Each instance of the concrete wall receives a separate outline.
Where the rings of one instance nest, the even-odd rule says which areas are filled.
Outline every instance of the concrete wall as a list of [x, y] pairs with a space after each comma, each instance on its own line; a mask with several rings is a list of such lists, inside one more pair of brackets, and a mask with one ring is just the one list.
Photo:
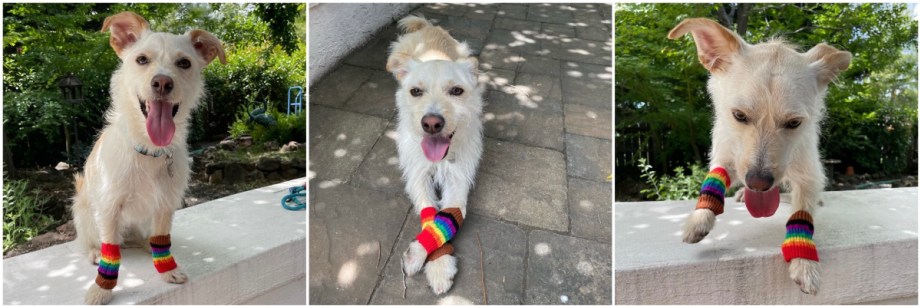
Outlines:
[[419, 4], [378, 3], [370, 4], [322, 4], [311, 4], [309, 14], [309, 84], [313, 85], [315, 81], [327, 73], [349, 54], [353, 50], [361, 46], [371, 39], [378, 30], [407, 13]]
[[814, 296], [801, 293], [798, 286], [788, 277], [787, 264], [781, 255], [780, 247], [785, 235], [785, 224], [793, 210], [784, 202], [773, 217], [756, 219], [751, 217], [743, 204], [727, 199], [724, 214], [717, 216], [716, 225], [706, 238], [697, 244], [681, 243], [682, 226], [686, 218], [694, 209], [696, 201], [615, 203], [615, 304], [844, 304], [917, 303], [918, 287], [918, 187], [859, 191], [823, 192], [824, 205], [814, 214], [815, 226], [814, 240], [818, 248], [821, 265], [821, 284], [818, 294]]

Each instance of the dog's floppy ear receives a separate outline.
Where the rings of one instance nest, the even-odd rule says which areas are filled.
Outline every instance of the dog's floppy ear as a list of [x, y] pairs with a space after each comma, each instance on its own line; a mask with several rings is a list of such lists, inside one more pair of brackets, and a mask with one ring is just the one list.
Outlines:
[[392, 73], [397, 80], [400, 81], [405, 77], [409, 70], [409, 65], [412, 60], [408, 54], [398, 53], [394, 53], [389, 57], [387, 62], [386, 69], [388, 72]]
[[142, 17], [130, 11], [126, 11], [112, 16], [107, 17], [104, 21], [101, 32], [111, 31], [110, 40], [110, 45], [114, 50], [118, 56], [121, 56], [122, 51], [137, 42], [149, 29], [149, 23]]
[[189, 32], [189, 36], [194, 48], [201, 57], [205, 60], [206, 64], [210, 64], [217, 56], [222, 64], [226, 64], [225, 53], [221, 41], [207, 31], [196, 29]]
[[696, 45], [699, 60], [704, 67], [712, 73], [716, 73], [724, 71], [731, 65], [731, 57], [741, 51], [743, 41], [731, 31], [719, 24], [711, 20], [703, 18], [685, 19], [668, 33], [668, 39], [676, 39], [687, 33], [691, 33]]
[[817, 81], [820, 86], [826, 86], [842, 71], [848, 68], [852, 55], [849, 51], [841, 51], [824, 43], [820, 43], [805, 53], [806, 58], [810, 60], [810, 66], [817, 71]]

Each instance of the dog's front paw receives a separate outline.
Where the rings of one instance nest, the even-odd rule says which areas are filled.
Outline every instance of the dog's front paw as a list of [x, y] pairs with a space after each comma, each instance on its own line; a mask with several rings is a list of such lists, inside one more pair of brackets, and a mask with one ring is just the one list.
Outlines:
[[714, 212], [708, 209], [696, 209], [688, 218], [684, 226], [683, 242], [688, 243], [696, 243], [702, 240], [710, 231], [713, 228], [715, 220], [715, 216]]
[[426, 251], [422, 245], [418, 241], [414, 240], [415, 241], [411, 242], [408, 248], [404, 253], [402, 259], [403, 264], [403, 268], [406, 274], [411, 276], [415, 274], [421, 270], [426, 259], [427, 255]]
[[101, 257], [101, 254], [99, 249], [93, 249], [88, 251], [87, 250], [86, 257], [92, 265], [98, 265]]
[[84, 301], [88, 305], [99, 305], [108, 304], [114, 297], [111, 289], [104, 289], [95, 283], [91, 285], [86, 293]]
[[456, 259], [453, 255], [444, 255], [425, 265], [425, 274], [431, 288], [436, 295], [439, 295], [447, 292], [453, 286], [453, 277], [457, 274]]
[[170, 271], [159, 273], [162, 280], [168, 283], [172, 283], [179, 284], [187, 282], [188, 277], [177, 268]]
[[818, 291], [820, 283], [819, 263], [812, 260], [800, 258], [795, 258], [790, 261], [789, 271], [790, 278], [798, 285], [803, 293], [815, 295]]

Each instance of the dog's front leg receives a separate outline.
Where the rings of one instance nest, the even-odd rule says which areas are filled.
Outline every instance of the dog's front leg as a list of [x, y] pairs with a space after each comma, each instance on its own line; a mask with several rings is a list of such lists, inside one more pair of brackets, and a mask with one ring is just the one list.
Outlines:
[[118, 207], [117, 201], [106, 201], [104, 199], [99, 202], [114, 203], [99, 205], [104, 207], [108, 205], [111, 209], [99, 209], [94, 215], [101, 242], [97, 276], [94, 284], [90, 286], [85, 296], [84, 302], [89, 305], [95, 305], [108, 304], [113, 298], [112, 290], [117, 284], [118, 273], [120, 264], [120, 246], [122, 239], [119, 232], [119, 227], [118, 218], [120, 214]]
[[684, 226], [683, 242], [688, 243], [696, 243], [702, 240], [713, 228], [715, 221], [715, 216], [722, 213], [724, 204], [725, 194], [731, 184], [728, 172], [723, 167], [713, 167], [703, 182], [695, 211], [688, 218]]
[[801, 177], [816, 177], [821, 178], [814, 181], [794, 182], [792, 192], [794, 213], [789, 219], [786, 226], [787, 230], [786, 236], [782, 246], [782, 252], [786, 261], [790, 263], [788, 270], [790, 278], [799, 286], [801, 291], [808, 294], [816, 294], [820, 284], [820, 267], [817, 249], [812, 239], [814, 229], [812, 215], [821, 198], [821, 192], [824, 187], [823, 177], [821, 170], [814, 175], [806, 175]]
[[[453, 285], [453, 278], [457, 272], [457, 258], [453, 255], [454, 251], [454, 246], [447, 242], [446, 244], [432, 252], [428, 257], [425, 266], [425, 274], [431, 288], [436, 295], [446, 293]], [[464, 173], [472, 173], [472, 171], [447, 171], [448, 175], [445, 179], [442, 200], [442, 212], [455, 212], [452, 216], [459, 226], [466, 217], [466, 207], [468, 194], [471, 186], [468, 179], [458, 176]]]
[[170, 233], [174, 211], [170, 209], [165, 209], [154, 215], [152, 226], [151, 236], [149, 239], [154, 266], [160, 275], [161, 279], [168, 283], [183, 283], [187, 281], [187, 276], [180, 271], [170, 251], [171, 243]]
[[[437, 209], [435, 205], [436, 198], [431, 169], [425, 169], [409, 167], [403, 171], [406, 176], [406, 185], [405, 189], [411, 200], [414, 206], [416, 213], [421, 215], [424, 209], [429, 208]], [[408, 248], [403, 254], [402, 258], [404, 272], [409, 275], [413, 275], [421, 270], [425, 262], [427, 255], [425, 248], [416, 239], [410, 243]]]

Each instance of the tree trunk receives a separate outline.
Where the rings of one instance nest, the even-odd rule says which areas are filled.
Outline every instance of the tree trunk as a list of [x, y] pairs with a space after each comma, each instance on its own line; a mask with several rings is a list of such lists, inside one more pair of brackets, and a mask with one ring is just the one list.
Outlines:
[[747, 25], [749, 14], [753, 5], [754, 4], [748, 3], [742, 3], [737, 11], [736, 22], [736, 31], [743, 39], [747, 31]]

